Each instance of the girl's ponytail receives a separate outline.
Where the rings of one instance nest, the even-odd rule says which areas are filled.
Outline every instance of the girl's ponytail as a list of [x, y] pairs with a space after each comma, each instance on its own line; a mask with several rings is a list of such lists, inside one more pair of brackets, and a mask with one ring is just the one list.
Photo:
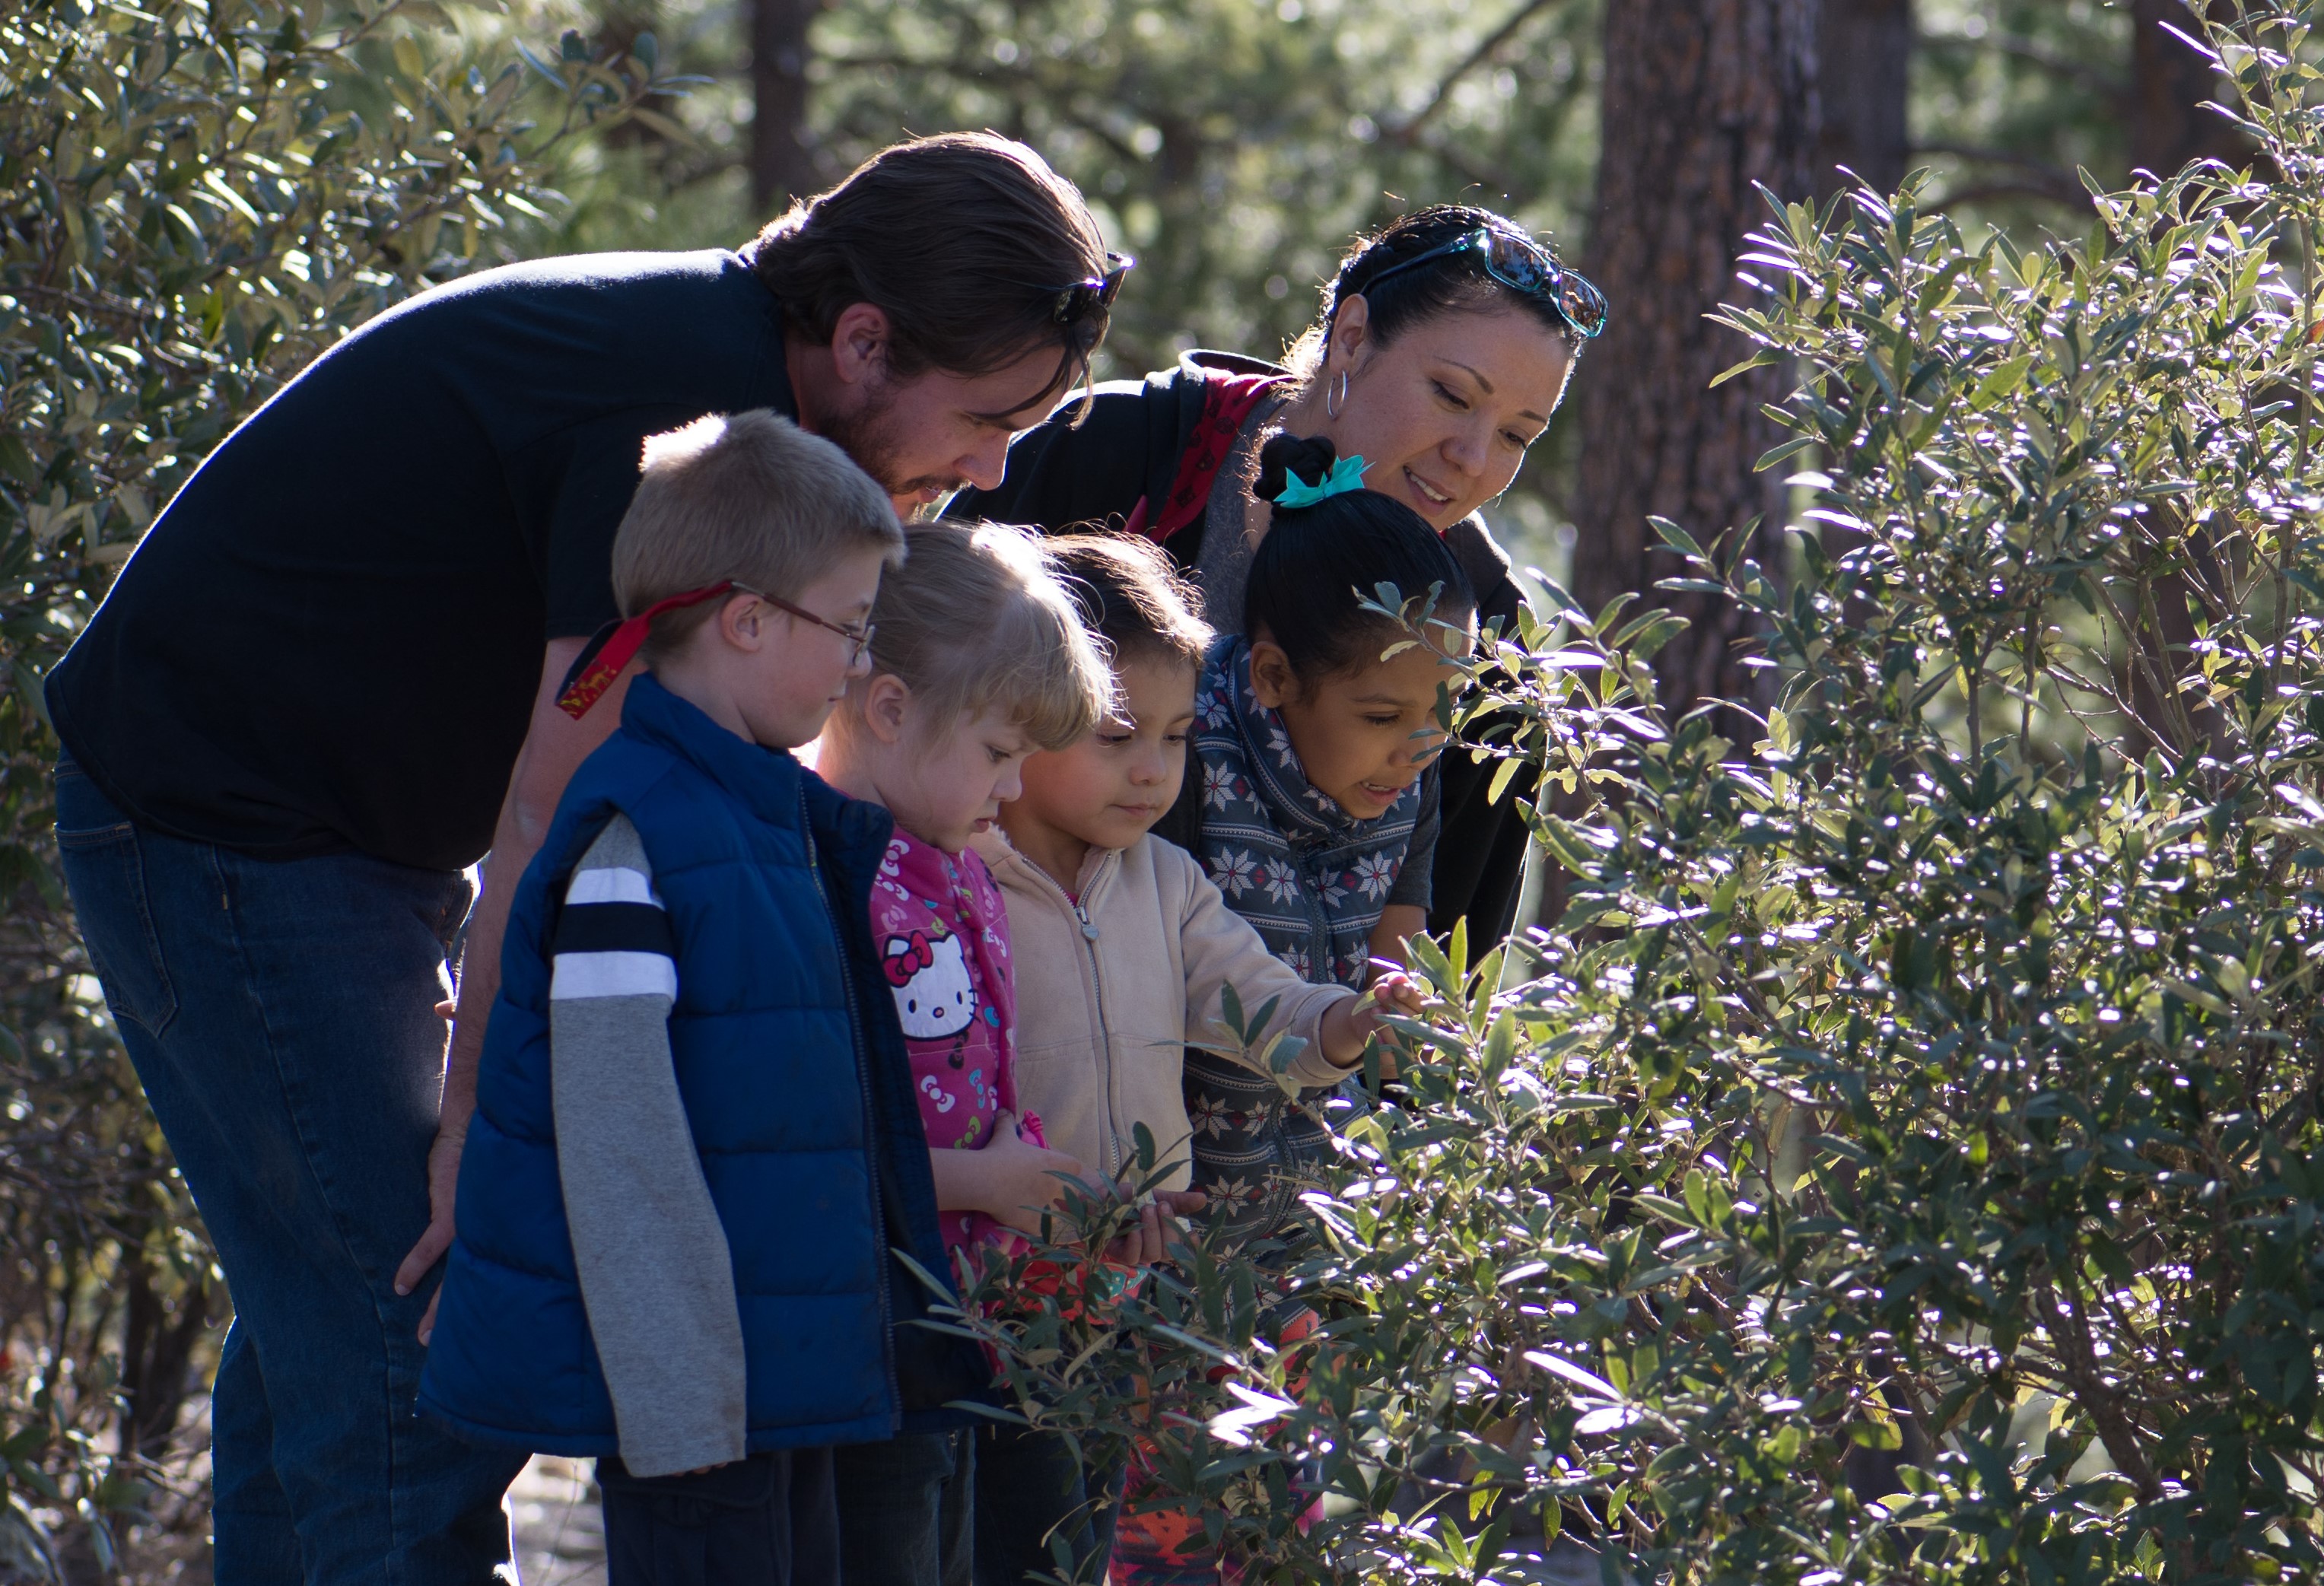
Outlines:
[[1437, 532], [1416, 512], [1384, 493], [1360, 487], [1343, 488], [1303, 506], [1281, 504], [1286, 492], [1305, 500], [1336, 475], [1346, 479], [1361, 459], [1342, 463], [1329, 439], [1277, 433], [1262, 444], [1253, 494], [1274, 504], [1271, 527], [1256, 549], [1246, 588], [1242, 623], [1246, 636], [1268, 638], [1283, 650], [1295, 672], [1304, 678], [1329, 676], [1366, 665], [1409, 632], [1398, 623], [1361, 605], [1385, 583], [1408, 600], [1437, 593], [1431, 622], [1459, 623], [1476, 610], [1476, 597], [1457, 559]]
[[1327, 478], [1338, 460], [1334, 443], [1323, 437], [1301, 438], [1278, 430], [1266, 438], [1259, 450], [1258, 476], [1252, 487], [1255, 497], [1274, 505], [1297, 483], [1315, 486]]

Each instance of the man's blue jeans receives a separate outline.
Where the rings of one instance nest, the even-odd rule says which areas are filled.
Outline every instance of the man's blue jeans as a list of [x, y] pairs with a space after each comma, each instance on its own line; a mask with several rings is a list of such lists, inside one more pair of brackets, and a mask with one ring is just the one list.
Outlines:
[[433, 1285], [398, 1297], [392, 1276], [429, 1220], [425, 1161], [436, 1128], [447, 1028], [432, 1009], [446, 993], [446, 956], [472, 899], [466, 878], [346, 854], [274, 863], [134, 827], [69, 760], [58, 766], [58, 832], [66, 879], [106, 1002], [216, 1247], [235, 1307], [213, 1391], [215, 1577], [219, 1586], [368, 1583], [389, 1586], [481, 1586], [510, 1555], [502, 1498], [523, 1457], [465, 1444], [417, 1417], [413, 1406], [424, 1355], [415, 1332]]

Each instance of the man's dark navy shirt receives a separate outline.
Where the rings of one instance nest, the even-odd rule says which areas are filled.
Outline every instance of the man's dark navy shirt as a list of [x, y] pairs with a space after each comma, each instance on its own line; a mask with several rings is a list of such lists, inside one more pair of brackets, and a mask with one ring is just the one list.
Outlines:
[[497, 269], [424, 293], [373, 320], [308, 366], [210, 455], [156, 521], [46, 688], [51, 715], [70, 755], [135, 822], [155, 831], [277, 859], [351, 849], [401, 864], [456, 869], [485, 852], [528, 723], [548, 639], [588, 634], [613, 614], [609, 549], [637, 483], [642, 439], [706, 414], [770, 407], [795, 418], [778, 302], [733, 253], [582, 256]]

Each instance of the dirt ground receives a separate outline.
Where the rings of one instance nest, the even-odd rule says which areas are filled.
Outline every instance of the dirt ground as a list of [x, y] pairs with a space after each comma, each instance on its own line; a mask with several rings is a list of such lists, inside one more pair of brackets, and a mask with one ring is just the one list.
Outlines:
[[[602, 1526], [592, 1479], [592, 1462], [543, 1456], [533, 1459], [511, 1489], [508, 1504], [513, 1528], [521, 1586], [604, 1586]], [[178, 1525], [145, 1527], [133, 1537], [119, 1578], [122, 1586], [212, 1586], [207, 1526], [200, 1516], [188, 1514]], [[99, 1565], [84, 1535], [69, 1526], [56, 1526], [56, 1561], [66, 1586], [97, 1586], [112, 1578]], [[0, 1586], [49, 1586], [36, 1563], [20, 1572], [0, 1554]]]
[[592, 1477], [593, 1461], [536, 1455], [511, 1489], [509, 1502], [514, 1527], [521, 1586], [603, 1586], [604, 1576], [603, 1535]]

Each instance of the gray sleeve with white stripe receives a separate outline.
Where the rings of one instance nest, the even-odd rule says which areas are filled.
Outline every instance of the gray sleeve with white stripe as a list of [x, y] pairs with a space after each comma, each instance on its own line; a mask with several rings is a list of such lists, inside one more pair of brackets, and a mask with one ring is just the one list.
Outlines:
[[637, 1476], [662, 1475], [741, 1459], [745, 1453], [746, 1369], [729, 1247], [706, 1182], [676, 1078], [668, 1026], [678, 986], [669, 926], [636, 828], [618, 815], [589, 848], [571, 878], [555, 933], [550, 1016], [552, 1093], [560, 1180], [588, 1321], [610, 1389], [622, 1462]]

